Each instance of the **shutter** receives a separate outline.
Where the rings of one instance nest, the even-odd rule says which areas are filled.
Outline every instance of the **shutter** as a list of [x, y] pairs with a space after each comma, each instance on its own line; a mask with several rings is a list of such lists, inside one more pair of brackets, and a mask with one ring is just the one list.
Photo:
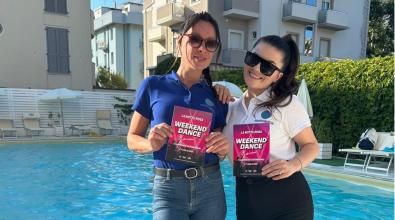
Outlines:
[[68, 73], [70, 72], [69, 63], [69, 51], [68, 34], [68, 30], [66, 29], [58, 29], [58, 45], [59, 51], [58, 55], [59, 61], [59, 72], [62, 73]]
[[67, 0], [57, 0], [57, 11], [58, 13], [67, 14]]
[[57, 41], [56, 32], [56, 28], [52, 28], [48, 27], [46, 28], [47, 46], [47, 56], [48, 68], [48, 72], [49, 72], [53, 73], [58, 72], [57, 47]]
[[55, 12], [55, 0], [45, 0], [44, 4], [45, 2], [44, 10], [48, 12]]

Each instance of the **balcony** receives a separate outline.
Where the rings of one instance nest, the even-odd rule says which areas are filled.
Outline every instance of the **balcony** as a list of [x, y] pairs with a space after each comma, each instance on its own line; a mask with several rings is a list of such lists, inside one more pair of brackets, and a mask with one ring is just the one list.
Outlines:
[[333, 10], [327, 10], [323, 9], [319, 11], [318, 20], [318, 27], [338, 31], [348, 29], [348, 16], [346, 12], [339, 11]]
[[185, 20], [184, 13], [184, 5], [183, 5], [179, 3], [167, 3], [157, 9], [157, 21], [156, 21], [158, 25], [167, 26], [171, 26], [182, 22]]
[[104, 41], [98, 41], [97, 44], [97, 48], [103, 50], [103, 51], [107, 51], [108, 49], [108, 43]]
[[148, 31], [148, 37], [147, 35], [148, 41], [153, 42], [158, 42], [164, 40], [165, 40], [166, 28], [167, 27], [158, 26], [151, 28]]
[[243, 67], [244, 65], [244, 57], [246, 52], [245, 50], [235, 49], [225, 49], [221, 52], [223, 52], [222, 57], [222, 63], [227, 66], [236, 67]]
[[250, 0], [246, 5], [246, 2], [242, 0], [225, 0], [224, 3], [224, 9], [223, 16], [230, 18], [242, 19], [243, 20], [257, 19], [259, 15], [259, 1], [257, 0]]
[[287, 22], [291, 22], [301, 24], [307, 25], [308, 24], [313, 24], [317, 22], [317, 19], [318, 9], [316, 6], [308, 5], [304, 3], [299, 3], [291, 1], [288, 2], [283, 5], [283, 13], [282, 20]]

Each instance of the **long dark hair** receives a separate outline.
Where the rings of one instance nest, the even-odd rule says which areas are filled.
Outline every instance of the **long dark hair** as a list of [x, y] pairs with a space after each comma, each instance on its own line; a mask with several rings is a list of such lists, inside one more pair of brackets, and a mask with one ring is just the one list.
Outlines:
[[[189, 16], [185, 21], [179, 34], [181, 35], [181, 36], [186, 34], [186, 32], [200, 21], [205, 21], [209, 23], [214, 27], [216, 35], [216, 40], [218, 41], [219, 45], [217, 49], [216, 58], [216, 60], [217, 64], [221, 53], [222, 46], [218, 24], [214, 18], [207, 12], [199, 12], [201, 13], [196, 13]], [[204, 69], [202, 73], [209, 86], [211, 87], [213, 92], [217, 95], [216, 91], [215, 90], [212, 85], [212, 79], [210, 74], [210, 70], [209, 65], [208, 67]], [[180, 40], [176, 43], [180, 44]]]
[[[296, 91], [297, 87], [297, 83], [295, 77], [298, 70], [299, 64], [299, 50], [296, 44], [293, 40], [290, 34], [281, 37], [274, 35], [269, 35], [261, 38], [256, 41], [253, 48], [254, 48], [261, 43], [265, 43], [270, 45], [280, 50], [283, 54], [283, 63], [284, 65], [282, 69], [283, 75], [280, 79], [273, 84], [270, 89], [270, 100], [262, 103], [257, 106], [257, 108], [261, 108], [266, 107], [270, 109], [274, 108], [287, 106], [292, 100], [292, 94]], [[287, 98], [289, 98], [287, 102], [283, 103]]]

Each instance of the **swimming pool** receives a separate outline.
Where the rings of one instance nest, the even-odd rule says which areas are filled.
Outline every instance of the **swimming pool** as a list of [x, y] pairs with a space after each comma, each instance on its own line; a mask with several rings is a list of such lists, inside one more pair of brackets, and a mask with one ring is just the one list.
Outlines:
[[[151, 155], [140, 155], [129, 152], [124, 142], [87, 142], [89, 143], [24, 144], [0, 145], [0, 220], [31, 219], [151, 219], [151, 206], [152, 170]], [[343, 181], [335, 180], [313, 175], [306, 175], [312, 189], [315, 208], [315, 219], [394, 219], [393, 209], [394, 205], [393, 192], [383, 190], [373, 187], [353, 184]], [[226, 160], [222, 165], [228, 206], [227, 219], [235, 219], [234, 181], [229, 164]]]

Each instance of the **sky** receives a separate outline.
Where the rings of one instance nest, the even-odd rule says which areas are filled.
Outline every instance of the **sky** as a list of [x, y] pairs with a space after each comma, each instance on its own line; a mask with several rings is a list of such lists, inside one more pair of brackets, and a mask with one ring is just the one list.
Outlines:
[[128, 1], [132, 2], [136, 2], [143, 3], [143, 0], [90, 0], [91, 9], [94, 10], [101, 6], [113, 7], [114, 6], [114, 2], [116, 2], [117, 6], [119, 6], [125, 2], [129, 2]]

